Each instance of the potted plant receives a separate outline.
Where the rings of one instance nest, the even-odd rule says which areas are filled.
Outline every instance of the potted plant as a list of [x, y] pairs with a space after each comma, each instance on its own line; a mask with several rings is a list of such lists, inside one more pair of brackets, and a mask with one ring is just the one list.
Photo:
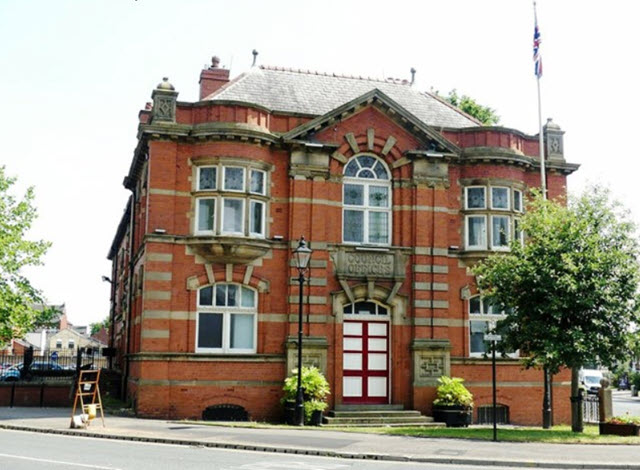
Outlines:
[[[326, 379], [320, 370], [314, 366], [309, 367], [303, 366], [302, 369], [301, 386], [303, 393], [305, 421], [306, 424], [321, 425], [323, 411], [328, 407], [326, 400], [330, 392], [330, 387]], [[294, 425], [295, 405], [297, 390], [298, 372], [295, 368], [289, 377], [286, 378], [283, 388], [284, 394], [281, 400], [285, 408], [285, 423]]]
[[605, 422], [599, 422], [599, 433], [602, 435], [606, 434], [624, 436], [640, 436], [640, 417], [636, 416], [632, 416], [627, 413], [626, 415], [612, 417]]
[[460, 378], [443, 376], [438, 379], [437, 396], [433, 403], [433, 417], [435, 422], [445, 422], [447, 427], [467, 427], [472, 421], [473, 399], [472, 395], [463, 384], [464, 380]]

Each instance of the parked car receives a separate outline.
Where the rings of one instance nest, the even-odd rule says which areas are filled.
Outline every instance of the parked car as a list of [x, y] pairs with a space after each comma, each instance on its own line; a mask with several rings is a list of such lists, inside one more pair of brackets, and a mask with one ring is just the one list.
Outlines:
[[[16, 381], [20, 379], [23, 368], [23, 363], [20, 363], [0, 372], [0, 381]], [[64, 370], [64, 368], [58, 364], [54, 362], [46, 362], [36, 361], [31, 364], [30, 370]]]

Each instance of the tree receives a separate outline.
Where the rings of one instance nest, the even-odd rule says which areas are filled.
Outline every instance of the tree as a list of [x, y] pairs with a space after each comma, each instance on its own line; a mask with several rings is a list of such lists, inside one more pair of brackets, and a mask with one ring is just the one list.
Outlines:
[[500, 118], [494, 109], [479, 104], [472, 98], [466, 95], [459, 96], [456, 89], [452, 89], [446, 97], [441, 97], [438, 91], [432, 92], [437, 96], [464, 112], [480, 121], [483, 125], [488, 126], [498, 125]]
[[[639, 317], [638, 283], [640, 279], [638, 260], [639, 248], [634, 225], [619, 203], [610, 200], [609, 191], [599, 187], [589, 188], [580, 198], [570, 200], [567, 206], [561, 201], [545, 201], [538, 192], [529, 202], [526, 213], [521, 220], [521, 226], [527, 236], [524, 244], [513, 240], [508, 254], [490, 256], [473, 268], [480, 293], [498, 304], [511, 308], [512, 312], [498, 325], [505, 347], [522, 350], [525, 367], [545, 367], [554, 374], [562, 367], [572, 368], [572, 396], [578, 396], [578, 368], [596, 359], [602, 364], [611, 365], [627, 356], [631, 336], [630, 327]], [[578, 407], [572, 405], [573, 431], [581, 431], [581, 421], [577, 420]]]
[[110, 325], [109, 318], [106, 318], [102, 320], [102, 321], [90, 324], [90, 336], [91, 336], [98, 333], [102, 328], [108, 329]]
[[22, 200], [16, 200], [10, 191], [16, 180], [15, 178], [6, 176], [4, 167], [0, 165], [0, 345], [7, 344], [12, 338], [21, 338], [34, 327], [49, 322], [58, 310], [52, 307], [45, 307], [41, 310], [35, 308], [35, 304], [45, 304], [42, 294], [22, 273], [22, 269], [27, 266], [42, 265], [41, 259], [51, 244], [42, 240], [32, 241], [26, 239], [26, 235], [37, 215], [33, 203], [34, 196], [33, 188], [28, 188]]

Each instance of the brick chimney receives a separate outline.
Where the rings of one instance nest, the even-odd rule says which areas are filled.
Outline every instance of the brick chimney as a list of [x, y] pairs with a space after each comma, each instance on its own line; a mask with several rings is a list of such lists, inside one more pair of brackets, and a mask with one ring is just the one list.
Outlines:
[[207, 69], [203, 69], [200, 76], [200, 101], [220, 88], [225, 84], [229, 82], [229, 75], [230, 71], [219, 67], [220, 59], [215, 55], [212, 59], [212, 65]]

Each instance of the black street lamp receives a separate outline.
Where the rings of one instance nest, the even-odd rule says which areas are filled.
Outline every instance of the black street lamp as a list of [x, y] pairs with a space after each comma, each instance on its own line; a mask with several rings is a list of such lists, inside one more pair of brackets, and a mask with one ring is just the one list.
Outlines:
[[299, 426], [304, 426], [304, 421], [303, 394], [302, 387], [302, 346], [303, 324], [303, 287], [305, 279], [305, 272], [308, 268], [309, 263], [311, 256], [312, 250], [307, 247], [304, 237], [301, 237], [298, 246], [293, 252], [295, 263], [298, 270], [299, 292], [298, 333], [297, 354], [298, 363], [297, 367], [298, 373], [297, 388], [294, 423]]

